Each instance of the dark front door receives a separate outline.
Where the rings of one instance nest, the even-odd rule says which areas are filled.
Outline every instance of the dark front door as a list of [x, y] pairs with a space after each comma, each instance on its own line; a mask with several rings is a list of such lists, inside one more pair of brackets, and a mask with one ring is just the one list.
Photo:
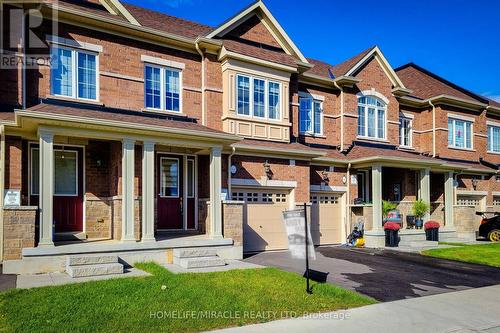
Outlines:
[[183, 204], [182, 200], [183, 196], [183, 161], [182, 156], [159, 154], [157, 156], [157, 185], [158, 189], [157, 206], [157, 229], [183, 229]]
[[[81, 148], [54, 146], [54, 185], [53, 208], [53, 218], [56, 232], [76, 232], [83, 231], [83, 149]], [[39, 146], [33, 145], [31, 149], [31, 187], [30, 192], [31, 196], [30, 201], [32, 205], [38, 205], [39, 201]]]

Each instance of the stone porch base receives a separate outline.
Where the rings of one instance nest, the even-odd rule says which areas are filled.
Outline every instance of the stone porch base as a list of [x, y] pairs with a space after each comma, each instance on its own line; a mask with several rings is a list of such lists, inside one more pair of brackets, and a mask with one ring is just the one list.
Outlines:
[[[451, 242], [470, 241], [475, 240], [475, 233], [459, 233], [454, 229], [449, 229], [443, 228], [439, 233], [439, 240], [442, 241]], [[385, 233], [382, 229], [381, 231], [365, 231], [364, 235], [365, 243], [365, 247], [372, 248], [385, 248]], [[423, 229], [417, 230], [403, 230], [405, 229], [399, 231], [399, 236], [402, 242], [418, 241], [422, 241], [426, 239], [425, 231]]]
[[217, 249], [217, 253], [221, 258], [228, 259], [242, 259], [243, 251], [242, 246], [234, 245], [232, 238], [211, 239], [204, 235], [180, 237], [147, 243], [122, 243], [115, 241], [107, 241], [91, 243], [71, 244], [45, 248], [41, 247], [33, 248], [24, 248], [22, 252], [22, 259], [4, 261], [3, 266], [3, 272], [6, 274], [35, 274], [55, 272], [63, 272], [65, 269], [66, 259], [67, 255], [82, 254], [108, 254], [117, 255], [122, 263], [126, 265], [131, 266], [138, 262], [152, 261], [161, 264], [166, 264], [171, 262], [172, 254], [172, 249], [177, 248], [209, 247]]

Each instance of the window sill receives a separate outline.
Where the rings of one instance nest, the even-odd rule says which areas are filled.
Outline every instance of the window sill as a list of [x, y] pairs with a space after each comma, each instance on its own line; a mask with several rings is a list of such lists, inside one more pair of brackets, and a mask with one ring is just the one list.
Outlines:
[[298, 134], [300, 134], [300, 135], [308, 137], [317, 138], [321, 138], [326, 139], [326, 136], [322, 134], [318, 134], [302, 132]]
[[370, 137], [357, 136], [357, 139], [362, 141], [377, 142], [386, 143], [390, 143], [390, 141], [385, 139], [372, 138]]
[[100, 106], [104, 106], [104, 103], [100, 102], [96, 100], [96, 101], [81, 99], [76, 98], [59, 96], [53, 95], [49, 95], [48, 94], [47, 99], [54, 100], [62, 101], [79, 103], [93, 105]]
[[448, 149], [457, 150], [464, 151], [475, 152], [476, 150], [472, 148], [462, 148], [458, 147], [448, 146]]
[[488, 151], [486, 152], [489, 154], [500, 155], [500, 152]]
[[171, 111], [164, 110], [160, 110], [144, 108], [140, 110], [142, 111], [140, 112], [155, 114], [171, 115], [181, 117], [187, 117], [187, 115], [181, 112]]
[[410, 146], [401, 146], [401, 145], [397, 148], [400, 150], [406, 150], [415, 151], [415, 148]]

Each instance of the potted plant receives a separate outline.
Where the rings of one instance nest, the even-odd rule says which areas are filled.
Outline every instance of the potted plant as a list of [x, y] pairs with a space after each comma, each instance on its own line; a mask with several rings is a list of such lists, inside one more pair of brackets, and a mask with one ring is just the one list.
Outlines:
[[385, 246], [388, 247], [398, 247], [399, 241], [400, 240], [398, 234], [399, 228], [400, 230], [400, 226], [398, 223], [392, 222], [387, 222], [384, 224], [385, 238]]
[[397, 207], [398, 206], [394, 203], [384, 200], [382, 202], [382, 209], [383, 221], [385, 222], [390, 212], [396, 209]]
[[440, 225], [438, 222], [434, 221], [427, 221], [424, 225], [424, 227], [426, 235], [426, 240], [429, 241], [439, 241], [439, 231]]
[[421, 229], [423, 225], [423, 218], [430, 208], [428, 204], [422, 200], [420, 199], [416, 201], [415, 201], [413, 205], [413, 214], [415, 217], [415, 226], [417, 229]]

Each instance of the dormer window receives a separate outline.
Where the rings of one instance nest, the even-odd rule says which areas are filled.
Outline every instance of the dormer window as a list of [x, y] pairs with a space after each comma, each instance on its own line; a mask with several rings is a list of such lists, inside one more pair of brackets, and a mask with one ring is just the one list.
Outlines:
[[281, 85], [279, 83], [261, 78], [253, 77], [245, 75], [237, 75], [236, 84], [237, 115], [266, 119], [277, 120], [281, 120], [281, 112], [280, 97]]
[[358, 136], [362, 138], [366, 138], [384, 140], [386, 139], [386, 103], [380, 99], [374, 96], [362, 96], [358, 98]]
[[98, 99], [98, 79], [97, 75], [98, 61], [98, 57], [97, 53], [72, 48], [64, 47], [58, 45], [51, 48], [51, 58], [52, 62], [51, 71], [51, 94], [55, 96], [65, 97], [86, 100], [92, 100], [94, 101]]

